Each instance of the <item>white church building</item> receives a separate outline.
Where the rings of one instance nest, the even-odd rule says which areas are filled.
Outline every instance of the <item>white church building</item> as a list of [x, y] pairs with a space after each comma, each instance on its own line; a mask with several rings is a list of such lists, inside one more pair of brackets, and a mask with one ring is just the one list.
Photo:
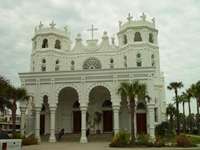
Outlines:
[[35, 32], [32, 41], [32, 50], [30, 71], [25, 73], [19, 73], [21, 84], [27, 91], [31, 98], [28, 104], [21, 103], [20, 109], [22, 117], [21, 122], [21, 134], [35, 134], [35, 136], [40, 142], [40, 136], [49, 134], [49, 142], [56, 142], [56, 134], [62, 129], [69, 134], [80, 134], [80, 143], [88, 143], [86, 133], [88, 129], [91, 134], [118, 133], [120, 129], [130, 131], [131, 126], [130, 119], [130, 114], [126, 99], [117, 94], [117, 90], [122, 82], [129, 82], [136, 80], [147, 85], [147, 92], [151, 99], [147, 101], [143, 99], [138, 99], [137, 102], [135, 117], [135, 130], [136, 134], [148, 133], [153, 139], [155, 135], [155, 126], [165, 120], [165, 89], [163, 73], [160, 70], [160, 64], [158, 40], [158, 31], [155, 26], [155, 19], [148, 21], [144, 12], [139, 20], [134, 19], [129, 15], [126, 22], [119, 21], [119, 29], [117, 33], [117, 40], [113, 37], [109, 38], [106, 31], [104, 32], [100, 41], [94, 38], [93, 33], [96, 29], [93, 25], [91, 29], [92, 37], [84, 43], [81, 38], [81, 34], [77, 34], [74, 45], [71, 41], [68, 28], [58, 29], [53, 21], [47, 28], [41, 23], [35, 28]]

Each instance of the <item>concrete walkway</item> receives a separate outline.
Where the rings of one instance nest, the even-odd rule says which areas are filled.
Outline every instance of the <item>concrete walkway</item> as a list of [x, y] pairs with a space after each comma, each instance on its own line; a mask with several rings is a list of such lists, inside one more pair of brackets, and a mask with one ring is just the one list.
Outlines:
[[[107, 142], [91, 142], [86, 144], [82, 144], [75, 142], [61, 142], [57, 143], [41, 143], [40, 145], [26, 146], [23, 147], [22, 150], [156, 150], [172, 150], [176, 149], [179, 150], [183, 150], [183, 148], [110, 148], [108, 145], [110, 144]], [[184, 150], [200, 150], [199, 146], [194, 148], [184, 148]]]

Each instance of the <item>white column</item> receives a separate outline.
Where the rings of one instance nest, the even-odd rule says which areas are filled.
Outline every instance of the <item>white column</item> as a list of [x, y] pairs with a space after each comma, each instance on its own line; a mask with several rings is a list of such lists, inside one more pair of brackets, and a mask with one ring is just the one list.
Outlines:
[[35, 136], [38, 140], [39, 144], [41, 142], [40, 135], [40, 115], [41, 107], [35, 107]]
[[20, 107], [21, 115], [20, 129], [21, 136], [22, 134], [24, 137], [25, 133], [25, 117], [26, 107]]
[[86, 118], [87, 106], [82, 106], [80, 107], [81, 111], [81, 136], [80, 143], [87, 143], [88, 142], [86, 134]]
[[154, 111], [154, 104], [148, 104], [148, 110], [149, 124], [149, 134], [152, 140], [156, 139], [155, 138], [155, 126]]
[[49, 142], [53, 143], [56, 142], [55, 133], [55, 118], [56, 106], [50, 106], [50, 133]]
[[116, 105], [114, 106], [113, 107], [114, 121], [114, 132], [116, 135], [119, 131], [119, 112], [120, 106], [118, 105]]

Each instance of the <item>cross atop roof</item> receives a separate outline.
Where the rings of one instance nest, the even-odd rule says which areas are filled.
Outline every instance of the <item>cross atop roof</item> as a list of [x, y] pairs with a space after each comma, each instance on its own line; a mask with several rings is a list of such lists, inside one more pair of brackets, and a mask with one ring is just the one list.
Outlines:
[[94, 28], [94, 25], [92, 24], [90, 29], [87, 30], [90, 31], [91, 31], [91, 35], [92, 41], [94, 36], [94, 31], [97, 31], [98, 29], [99, 28]]
[[133, 18], [129, 12], [127, 19], [129, 22], [133, 19]]

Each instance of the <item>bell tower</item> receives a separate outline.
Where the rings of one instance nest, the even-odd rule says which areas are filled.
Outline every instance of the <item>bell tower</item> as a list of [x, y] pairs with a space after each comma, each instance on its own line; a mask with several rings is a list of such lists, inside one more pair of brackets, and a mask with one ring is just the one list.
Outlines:
[[[34, 35], [32, 39], [32, 46], [31, 65], [31, 71], [35, 72], [54, 71], [56, 70], [54, 69], [59, 67], [55, 67], [59, 61], [59, 57], [60, 57], [65, 53], [70, 50], [71, 46], [71, 42], [69, 36], [69, 32], [67, 26], [65, 26], [63, 30], [56, 28], [56, 25], [53, 20], [49, 25], [49, 27], [45, 27], [41, 21], [38, 27], [36, 25]], [[54, 57], [56, 54], [57, 58]], [[51, 61], [55, 59], [55, 64], [54, 61]]]

